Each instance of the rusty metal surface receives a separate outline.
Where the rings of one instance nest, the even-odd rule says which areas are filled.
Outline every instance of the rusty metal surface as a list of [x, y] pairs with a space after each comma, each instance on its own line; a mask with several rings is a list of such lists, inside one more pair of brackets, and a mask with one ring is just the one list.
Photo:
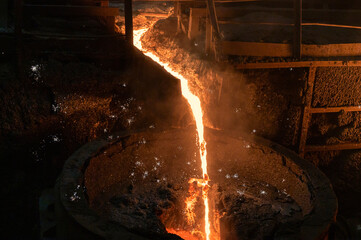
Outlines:
[[361, 61], [294, 61], [290, 62], [270, 62], [250, 63], [246, 63], [236, 64], [235, 67], [237, 69], [253, 69], [274, 68], [295, 68], [316, 67], [360, 67], [361, 65]]
[[316, 67], [312, 67], [309, 69], [309, 73], [307, 83], [307, 89], [306, 93], [305, 104], [303, 112], [302, 123], [300, 140], [299, 147], [299, 153], [302, 158], [304, 155], [307, 138], [308, 131], [310, 119], [311, 117], [310, 110], [312, 102], [312, 100], [314, 85], [316, 71]]
[[329, 151], [346, 150], [361, 149], [361, 143], [344, 143], [342, 144], [323, 145], [311, 145], [305, 146], [305, 150], [306, 152], [321, 151]]
[[302, 55], [302, 0], [294, 0], [294, 13], [295, 11], [294, 20], [294, 39], [293, 43], [294, 51], [293, 53], [294, 55], [297, 59], [301, 59]]

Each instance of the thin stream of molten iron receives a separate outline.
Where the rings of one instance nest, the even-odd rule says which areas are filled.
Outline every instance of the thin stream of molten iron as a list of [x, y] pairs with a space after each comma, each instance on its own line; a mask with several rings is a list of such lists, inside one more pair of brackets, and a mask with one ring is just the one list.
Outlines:
[[188, 102], [190, 106], [195, 119], [198, 136], [198, 140], [200, 151], [203, 175], [203, 181], [198, 181], [198, 184], [202, 185], [202, 197], [204, 202], [205, 210], [205, 230], [206, 240], [210, 240], [210, 229], [209, 214], [208, 191], [208, 185], [209, 179], [207, 171], [207, 158], [206, 143], [204, 137], [203, 114], [199, 98], [192, 93], [189, 88], [187, 79], [179, 73], [173, 70], [170, 65], [161, 61], [157, 56], [150, 52], [145, 50], [142, 45], [141, 41], [141, 37], [147, 32], [148, 28], [143, 28], [145, 29], [135, 30], [133, 34], [134, 36], [134, 46], [138, 48], [145, 55], [149, 57], [163, 67], [168, 72], [180, 80], [181, 84], [181, 90], [184, 97]]

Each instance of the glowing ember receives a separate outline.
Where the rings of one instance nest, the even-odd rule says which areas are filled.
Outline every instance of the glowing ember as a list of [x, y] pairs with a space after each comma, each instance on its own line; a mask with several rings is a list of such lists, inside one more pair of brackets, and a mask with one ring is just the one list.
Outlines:
[[179, 79], [181, 83], [181, 89], [183, 97], [187, 100], [191, 108], [194, 117], [196, 122], [196, 127], [198, 135], [198, 140], [201, 159], [203, 175], [203, 179], [190, 179], [189, 183], [190, 187], [189, 192], [190, 196], [186, 199], [186, 203], [187, 221], [192, 224], [195, 220], [194, 221], [195, 214], [193, 211], [194, 206], [196, 202], [197, 196], [193, 186], [194, 183], [197, 183], [197, 186], [202, 188], [202, 197], [204, 202], [205, 212], [204, 221], [205, 219], [205, 239], [209, 240], [211, 234], [209, 216], [209, 203], [208, 199], [209, 179], [207, 171], [207, 157], [206, 142], [204, 139], [204, 135], [203, 114], [199, 98], [192, 93], [189, 88], [187, 79], [179, 73], [173, 70], [169, 64], [161, 61], [157, 56], [150, 52], [144, 49], [141, 42], [141, 37], [147, 32], [148, 28], [137, 30], [134, 31], [134, 46], [138, 48], [145, 55], [149, 57], [163, 67], [167, 71], [175, 77]]

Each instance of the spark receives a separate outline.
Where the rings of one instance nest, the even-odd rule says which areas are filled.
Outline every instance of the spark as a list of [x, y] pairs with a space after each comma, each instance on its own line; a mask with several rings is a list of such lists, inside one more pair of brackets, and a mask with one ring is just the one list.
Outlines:
[[245, 195], [244, 194], [244, 191], [238, 190], [237, 189], [237, 193], [241, 196]]
[[58, 136], [54, 135], [52, 137], [53, 142], [60, 142], [60, 138]]
[[32, 66], [31, 67], [31, 71], [36, 72], [38, 71], [39, 67], [39, 65], [37, 64]]

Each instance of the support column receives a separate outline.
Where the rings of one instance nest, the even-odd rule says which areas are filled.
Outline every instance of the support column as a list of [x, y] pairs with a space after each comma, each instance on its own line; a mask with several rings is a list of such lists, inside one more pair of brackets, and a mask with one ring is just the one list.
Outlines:
[[23, 38], [22, 34], [23, 16], [23, 1], [21, 0], [16, 0], [14, 5], [15, 11], [15, 29], [14, 29], [16, 40], [15, 45], [16, 43], [17, 67], [17, 75], [19, 79], [23, 80], [24, 79], [23, 72], [24, 74], [23, 67]]
[[198, 10], [194, 8], [190, 8], [189, 26], [188, 29], [188, 39], [192, 40], [196, 38], [200, 34], [199, 27], [200, 17], [197, 11]]
[[307, 87], [305, 99], [305, 103], [302, 120], [302, 124], [300, 137], [299, 150], [299, 156], [304, 157], [305, 152], [305, 148], [307, 139], [309, 124], [312, 114], [310, 111], [312, 103], [313, 94], [315, 77], [316, 73], [316, 67], [310, 67], [309, 72], [307, 83]]
[[132, 0], [124, 0], [125, 21], [125, 32], [127, 41], [132, 45], [133, 45], [133, 19], [132, 4]]
[[177, 2], [174, 2], [174, 14], [176, 15], [177, 19], [177, 33], [180, 33], [182, 31], [181, 24], [181, 3], [179, 1], [175, 1]]
[[208, 17], [206, 17], [206, 32], [205, 47], [205, 51], [207, 55], [208, 55], [212, 54], [213, 44], [213, 38], [212, 36], [213, 30], [212, 26]]
[[209, 16], [210, 22], [215, 32], [216, 36], [214, 37], [219, 38], [220, 38], [219, 24], [218, 23], [215, 7], [214, 0], [207, 0], [207, 7], [208, 13], [207, 15]]
[[294, 57], [298, 59], [301, 59], [302, 55], [302, 0], [294, 0], [294, 17], [295, 15], [294, 22], [294, 40], [293, 44], [294, 52]]

